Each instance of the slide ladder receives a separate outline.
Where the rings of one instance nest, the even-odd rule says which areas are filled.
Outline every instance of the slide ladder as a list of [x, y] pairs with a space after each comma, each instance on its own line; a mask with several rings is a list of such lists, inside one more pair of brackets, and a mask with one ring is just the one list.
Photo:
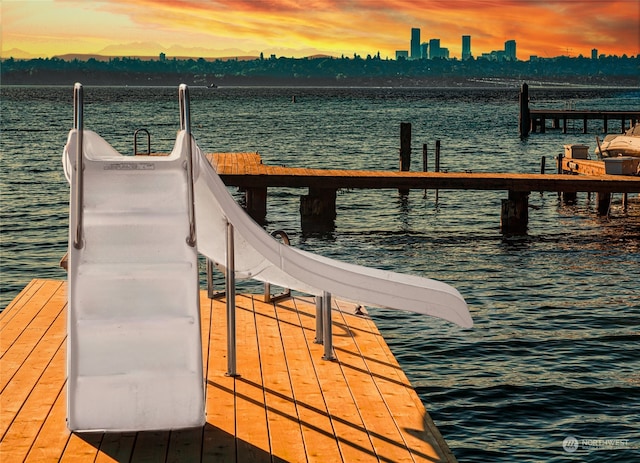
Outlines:
[[197, 252], [195, 237], [192, 183], [190, 176], [191, 161], [187, 151], [181, 150], [168, 156], [123, 156], [93, 132], [82, 130], [82, 87], [76, 83], [75, 128], [70, 132], [64, 155], [65, 171], [71, 184], [69, 249], [68, 378], [68, 427], [72, 430], [93, 430], [116, 431], [180, 428], [203, 425], [205, 406], [200, 321]]

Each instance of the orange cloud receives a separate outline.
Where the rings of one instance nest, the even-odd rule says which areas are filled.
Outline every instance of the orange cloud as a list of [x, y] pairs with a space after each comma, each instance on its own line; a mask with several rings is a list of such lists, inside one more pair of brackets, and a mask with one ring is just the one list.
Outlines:
[[[505, 40], [516, 39], [519, 59], [526, 59], [530, 56], [589, 55], [593, 47], [606, 54], [635, 55], [640, 52], [640, 3], [636, 0], [583, 1], [565, 0], [307, 0], [105, 0], [97, 2], [70, 0], [41, 1], [25, 0], [19, 2], [3, 2], [3, 39], [6, 45], [27, 47], [46, 42], [52, 47], [68, 47], [58, 53], [77, 51], [74, 47], [97, 52], [102, 48], [124, 42], [154, 42], [168, 48], [174, 45], [196, 49], [219, 49], [234, 48], [250, 52], [276, 50], [313, 50], [340, 55], [380, 53], [393, 58], [396, 49], [409, 49], [410, 28], [421, 28], [422, 41], [439, 38], [443, 47], [449, 47], [452, 58], [461, 56], [461, 35], [471, 35], [473, 55], [503, 49]], [[55, 22], [43, 20], [55, 15]], [[74, 39], [69, 41], [71, 30]]]
[[241, 43], [246, 40], [263, 42], [265, 47], [295, 47], [300, 45], [336, 52], [375, 52], [381, 50], [390, 55], [398, 48], [408, 48], [410, 27], [422, 28], [423, 39], [440, 38], [442, 45], [450, 47], [453, 56], [460, 56], [460, 35], [471, 35], [476, 54], [502, 48], [505, 40], [516, 39], [522, 59], [531, 54], [554, 56], [568, 52], [588, 54], [594, 47], [611, 54], [638, 54], [639, 13], [636, 0], [622, 0], [605, 2], [595, 1], [483, 0], [459, 1], [355, 0], [350, 1], [328, 0], [313, 0], [302, 2], [287, 0], [221, 0], [207, 1], [169, 0], [162, 1], [142, 0], [133, 1], [111, 0], [108, 5], [124, 14], [145, 13], [131, 19], [141, 23], [155, 22], [169, 28], [196, 28], [202, 33], [236, 39]]

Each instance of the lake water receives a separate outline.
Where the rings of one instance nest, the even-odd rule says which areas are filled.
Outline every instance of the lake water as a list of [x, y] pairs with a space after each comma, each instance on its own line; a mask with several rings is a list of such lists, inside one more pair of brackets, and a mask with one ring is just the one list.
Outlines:
[[[321, 234], [302, 232], [298, 210], [301, 189], [270, 189], [266, 229], [285, 229], [295, 246], [341, 260], [436, 278], [455, 285], [467, 300], [476, 325], [469, 331], [432, 318], [380, 309], [369, 311], [460, 462], [639, 461], [640, 449], [640, 199], [632, 194], [626, 211], [615, 194], [609, 218], [597, 217], [594, 201], [579, 193], [576, 205], [564, 205], [555, 193], [531, 192], [528, 235], [504, 238], [499, 229], [501, 199], [508, 197], [505, 191], [412, 191], [407, 198], [392, 190], [343, 190], [338, 195], [335, 231]], [[532, 134], [525, 142], [518, 139], [518, 88], [500, 87], [476, 89], [322, 88], [191, 88], [191, 118], [195, 137], [206, 152], [258, 151], [266, 164], [308, 167], [398, 170], [400, 122], [413, 123], [413, 170], [422, 170], [422, 143], [429, 145], [429, 170], [433, 169], [435, 140], [442, 140], [442, 169], [454, 171], [540, 172], [541, 157], [546, 155], [548, 172], [555, 171], [554, 157], [569, 143], [587, 143], [592, 151], [602, 126], [590, 121], [589, 134], [582, 134], [582, 121], [569, 122], [569, 133]], [[68, 190], [59, 161], [73, 117], [72, 87], [3, 87], [1, 88], [1, 307], [5, 307], [32, 278], [67, 278], [57, 264], [67, 246]], [[170, 151], [179, 125], [177, 88], [85, 88], [85, 127], [99, 133], [125, 155], [133, 152], [133, 130], [144, 127], [151, 132], [152, 152]], [[640, 89], [529, 89], [533, 108], [639, 109]], [[619, 439], [623, 441], [599, 450], [587, 449], [581, 439]], [[573, 453], [563, 450], [563, 440], [571, 435], [579, 440], [580, 448]]]

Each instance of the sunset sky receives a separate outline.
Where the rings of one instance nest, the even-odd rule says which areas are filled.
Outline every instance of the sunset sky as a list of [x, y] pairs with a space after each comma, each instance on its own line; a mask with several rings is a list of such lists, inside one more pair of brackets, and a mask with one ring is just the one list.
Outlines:
[[634, 0], [275, 0], [1, 0], [2, 57], [45, 57], [73, 53], [119, 56], [158, 55], [204, 57], [274, 54], [278, 56], [298, 57], [320, 54], [354, 56], [380, 53], [382, 58], [395, 58], [395, 50], [409, 50], [411, 27], [421, 28], [421, 41], [439, 37], [442, 47], [448, 47], [452, 58], [461, 56], [461, 35], [471, 35], [472, 55], [503, 49], [505, 40], [516, 39], [518, 59], [527, 60], [531, 54], [542, 57], [591, 55], [591, 49], [596, 48], [600, 54], [636, 56], [640, 51], [640, 1]]

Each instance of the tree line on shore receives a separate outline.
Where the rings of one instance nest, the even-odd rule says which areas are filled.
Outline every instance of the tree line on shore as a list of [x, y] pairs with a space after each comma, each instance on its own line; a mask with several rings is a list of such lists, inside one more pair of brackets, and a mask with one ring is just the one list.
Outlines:
[[24, 60], [9, 58], [0, 63], [0, 82], [4, 85], [66, 85], [79, 80], [87, 85], [174, 85], [179, 82], [195, 85], [213, 86], [226, 85], [461, 85], [482, 85], [494, 79], [544, 81], [579, 84], [640, 86], [640, 55], [634, 57], [602, 56], [598, 59], [561, 57], [520, 61], [495, 61], [481, 58], [462, 61], [454, 59], [409, 60], [405, 59], [389, 60], [374, 56], [354, 57], [277, 58], [235, 59], [184, 59], [172, 58], [144, 59], [127, 57], [77, 59], [47, 58]]

